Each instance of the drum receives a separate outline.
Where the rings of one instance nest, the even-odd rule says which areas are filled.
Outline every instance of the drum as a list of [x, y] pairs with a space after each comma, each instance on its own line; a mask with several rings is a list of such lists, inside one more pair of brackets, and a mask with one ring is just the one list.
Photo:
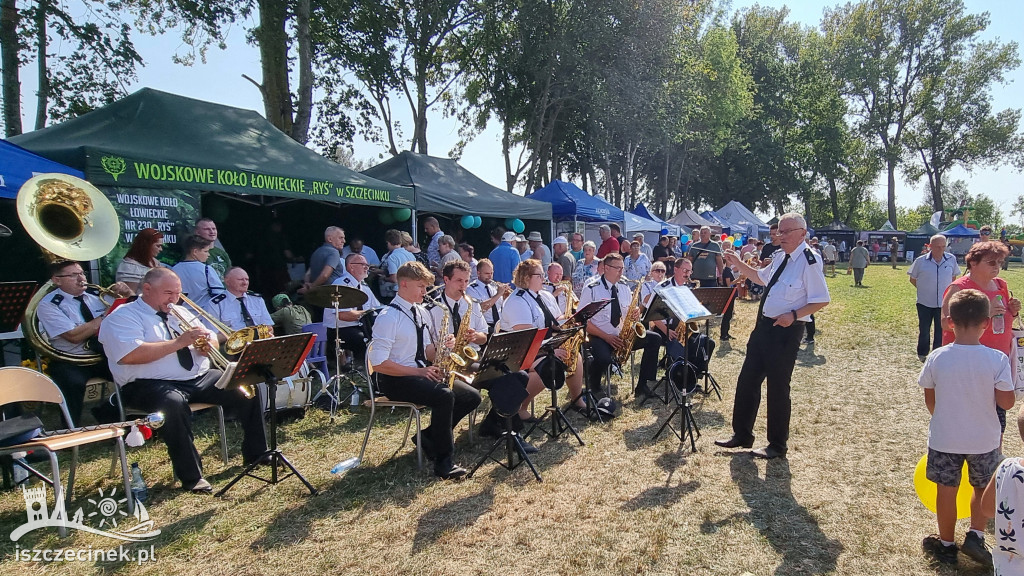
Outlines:
[[[277, 411], [296, 411], [304, 413], [305, 409], [310, 405], [314, 390], [319, 391], [326, 378], [322, 372], [303, 363], [299, 371], [291, 376], [281, 379], [277, 386], [275, 399]], [[261, 384], [264, 408], [264, 412], [269, 412], [269, 398], [266, 393], [265, 385]]]

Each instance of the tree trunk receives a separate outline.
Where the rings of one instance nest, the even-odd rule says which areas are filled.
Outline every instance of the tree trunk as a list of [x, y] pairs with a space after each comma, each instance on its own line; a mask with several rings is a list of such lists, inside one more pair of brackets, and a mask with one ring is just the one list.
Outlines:
[[311, 0], [298, 0], [296, 8], [296, 42], [298, 50], [299, 70], [297, 101], [297, 108], [295, 116], [295, 122], [292, 128], [291, 137], [298, 142], [304, 144], [308, 142], [313, 103], [313, 73], [312, 64], [313, 56], [312, 41], [310, 35], [310, 26]]
[[20, 18], [16, 4], [16, 0], [0, 0], [0, 67], [2, 71], [3, 116], [6, 137], [17, 136], [23, 132], [21, 113], [21, 89], [19, 71], [19, 43], [17, 33], [17, 29]]
[[888, 171], [887, 188], [888, 220], [894, 228], [898, 229], [895, 196], [896, 180], [895, 175], [897, 164], [897, 159], [893, 158], [887, 158], [887, 173]]
[[829, 195], [833, 222], [839, 222], [841, 218], [838, 201], [838, 190], [836, 184], [835, 177], [831, 175], [826, 176], [829, 187]]
[[46, 25], [49, 8], [50, 0], [39, 0], [36, 15], [37, 39], [37, 71], [39, 87], [37, 93], [37, 104], [35, 124], [35, 130], [45, 128], [50, 90], [49, 78], [47, 72], [48, 63], [47, 58], [48, 39]]
[[288, 135], [293, 135], [294, 112], [289, 83], [288, 70], [288, 38], [286, 30], [287, 12], [287, 0], [258, 0], [260, 23], [254, 34], [259, 46], [263, 79], [260, 87], [263, 97], [266, 117], [275, 126]]

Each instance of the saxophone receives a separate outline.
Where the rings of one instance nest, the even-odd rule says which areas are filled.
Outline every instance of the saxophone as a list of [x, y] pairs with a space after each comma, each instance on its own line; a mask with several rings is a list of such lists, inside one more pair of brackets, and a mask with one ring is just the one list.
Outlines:
[[638, 283], [636, 288], [633, 291], [631, 302], [622, 321], [619, 337], [622, 341], [622, 346], [614, 351], [614, 360], [619, 364], [623, 363], [631, 352], [636, 338], [643, 338], [646, 334], [646, 330], [643, 325], [639, 320], [641, 309], [639, 301], [642, 283]]
[[[452, 388], [456, 377], [468, 383], [472, 383], [474, 377], [457, 371], [463, 369], [480, 358], [477, 351], [469, 345], [469, 336], [473, 301], [467, 294], [465, 298], [470, 306], [469, 311], [460, 325], [460, 329], [455, 336], [455, 342], [451, 348], [440, 346], [435, 352], [436, 365], [442, 373], [443, 379]], [[440, 328], [438, 332], [437, 342], [442, 342], [447, 334], [451, 315], [446, 306], [439, 303], [442, 311], [442, 319]]]
[[[575, 373], [579, 354], [586, 336], [585, 328], [563, 343], [561, 347], [568, 354], [565, 360], [566, 368], [566, 378], [570, 377]], [[566, 299], [564, 315], [567, 319], [574, 313], [579, 301], [573, 290], [571, 281], [564, 280], [554, 285], [557, 287], [563, 287], [565, 291]], [[563, 328], [572, 328], [576, 327], [574, 323], [563, 326]]]

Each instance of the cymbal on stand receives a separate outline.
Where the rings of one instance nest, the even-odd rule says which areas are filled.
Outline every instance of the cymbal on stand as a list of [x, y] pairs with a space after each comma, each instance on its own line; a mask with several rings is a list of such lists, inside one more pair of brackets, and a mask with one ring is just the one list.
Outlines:
[[369, 296], [357, 289], [339, 285], [317, 286], [305, 293], [305, 300], [310, 304], [322, 308], [355, 308], [361, 306], [367, 302]]

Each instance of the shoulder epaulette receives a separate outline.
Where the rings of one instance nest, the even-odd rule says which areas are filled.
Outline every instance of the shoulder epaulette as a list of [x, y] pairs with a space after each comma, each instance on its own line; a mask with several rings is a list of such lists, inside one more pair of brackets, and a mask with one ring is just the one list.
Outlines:
[[601, 283], [601, 277], [592, 280], [585, 285], [585, 287], [591, 288], [595, 287]]
[[479, 281], [477, 280], [475, 280], [470, 283], [469, 282], [469, 286], [474, 287], [474, 288], [479, 286]]
[[227, 294], [226, 293], [222, 293], [212, 298], [211, 301], [214, 304], [218, 304], [224, 300], [226, 298]]
[[659, 287], [666, 287], [671, 286], [672, 280], [671, 278], [663, 281], [659, 283], [658, 284]]
[[99, 296], [100, 292], [98, 288], [94, 287], [90, 287], [86, 289], [86, 293], [88, 293], [95, 296]]
[[815, 264], [817, 261], [814, 252], [811, 248], [808, 247], [804, 249], [804, 254], [808, 264]]
[[525, 289], [519, 288], [518, 288], [514, 294], [521, 297], [525, 297], [526, 291]]
[[54, 294], [52, 298], [49, 300], [55, 305], [60, 305], [64, 299], [64, 296], [60, 294]]
[[257, 297], [261, 297], [261, 294], [253, 291], [247, 291], [246, 294], [250, 296]]
[[346, 284], [350, 284], [352, 283], [350, 277], [346, 276], [342, 278], [342, 281]]

